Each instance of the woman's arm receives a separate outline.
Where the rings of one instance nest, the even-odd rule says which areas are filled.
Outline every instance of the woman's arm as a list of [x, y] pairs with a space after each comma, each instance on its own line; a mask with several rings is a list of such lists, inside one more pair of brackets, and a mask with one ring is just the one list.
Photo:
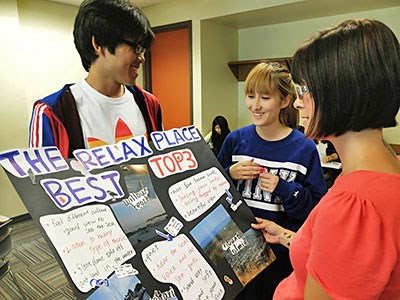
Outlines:
[[333, 153], [331, 154], [326, 156], [321, 160], [325, 163], [333, 161], [338, 160], [338, 158], [339, 158], [337, 153]]
[[332, 298], [328, 295], [323, 287], [309, 274], [307, 274], [306, 284], [304, 294], [304, 299], [307, 300], [312, 300], [316, 299], [321, 300], [331, 300]]

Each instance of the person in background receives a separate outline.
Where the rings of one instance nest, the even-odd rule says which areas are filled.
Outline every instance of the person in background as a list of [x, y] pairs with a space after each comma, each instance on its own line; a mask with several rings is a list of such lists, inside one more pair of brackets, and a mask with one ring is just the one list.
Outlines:
[[231, 131], [229, 127], [227, 119], [223, 116], [216, 116], [213, 121], [212, 124], [212, 129], [210, 133], [206, 135], [205, 140], [209, 145], [215, 155], [216, 156], [217, 156], [219, 152], [226, 137]]
[[144, 55], [145, 51], [150, 48], [154, 40], [154, 35], [148, 20], [140, 9], [127, 0], [84, 0], [81, 5], [75, 20], [73, 33], [75, 45], [80, 56], [84, 68], [88, 73], [86, 78], [75, 84], [67, 84], [59, 91], [35, 102], [31, 119], [29, 143], [30, 147], [57, 146], [64, 158], [73, 157], [72, 151], [81, 148], [90, 148], [107, 144], [112, 144], [124, 139], [140, 135], [145, 135], [149, 137], [151, 132], [162, 130], [162, 118], [161, 107], [156, 97], [140, 88], [136, 83], [140, 66], [145, 60]]
[[337, 155], [336, 150], [333, 145], [329, 140], [322, 140], [321, 143], [323, 143], [327, 145], [325, 153], [326, 154], [324, 158], [323, 157], [322, 162], [326, 163], [331, 162], [340, 161], [338, 154]]
[[[274, 63], [260, 63], [253, 68], [248, 75], [245, 82], [245, 103], [252, 116], [253, 124], [231, 132], [227, 137], [218, 156], [218, 160], [236, 185], [239, 192], [256, 217], [272, 219], [279, 224], [291, 228], [294, 232], [299, 228], [315, 205], [326, 192], [326, 186], [324, 180], [319, 157], [314, 141], [308, 139], [297, 129], [298, 119], [298, 112], [294, 109], [293, 104], [296, 94], [294, 86], [287, 68], [280, 64]], [[271, 245], [277, 259], [248, 284], [236, 299], [271, 299], [276, 285], [292, 271], [287, 249], [280, 245]]]
[[299, 84], [295, 105], [304, 120], [307, 136], [314, 139], [328, 139], [333, 143], [342, 163], [342, 173], [336, 180], [333, 186], [313, 210], [304, 224], [297, 233], [282, 227], [271, 221], [258, 219], [253, 228], [260, 229], [269, 243], [275, 243], [289, 247], [294, 272], [277, 287], [274, 299], [320, 299], [372, 299], [391, 300], [400, 298], [400, 161], [387, 150], [382, 139], [382, 128], [396, 126], [396, 117], [400, 104], [400, 44], [394, 33], [384, 24], [377, 20], [361, 19], [351, 19], [320, 31], [295, 52], [292, 68], [293, 80]]
[[[323, 157], [321, 159], [322, 163], [325, 164], [333, 162], [340, 162], [340, 159], [332, 143], [328, 140], [322, 140], [318, 143], [323, 143], [321, 144], [325, 145], [325, 149]], [[323, 165], [323, 170], [324, 176], [327, 186], [328, 190], [332, 186], [337, 177], [339, 176], [341, 172], [341, 168], [338, 168], [340, 169], [328, 167], [330, 166]]]

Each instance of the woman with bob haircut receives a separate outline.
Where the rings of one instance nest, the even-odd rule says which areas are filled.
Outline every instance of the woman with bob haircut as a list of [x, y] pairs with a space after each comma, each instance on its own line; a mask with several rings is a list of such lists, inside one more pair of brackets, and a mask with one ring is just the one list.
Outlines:
[[253, 228], [260, 229], [268, 242], [284, 245], [289, 248], [294, 272], [279, 284], [274, 295], [274, 299], [400, 299], [400, 162], [386, 148], [382, 140], [382, 128], [395, 126], [400, 102], [400, 45], [394, 33], [384, 24], [376, 20], [358, 19], [345, 21], [319, 32], [296, 51], [293, 61], [293, 80], [298, 83], [298, 95], [295, 105], [304, 121], [307, 136], [314, 139], [327, 139], [333, 143], [342, 161], [343, 171], [332, 187], [313, 210], [297, 234], [268, 220], [257, 219], [257, 224], [253, 224]]

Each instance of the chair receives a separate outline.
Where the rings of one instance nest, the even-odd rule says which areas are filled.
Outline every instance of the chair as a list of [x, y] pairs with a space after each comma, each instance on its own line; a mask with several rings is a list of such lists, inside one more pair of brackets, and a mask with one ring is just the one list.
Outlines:
[[7, 255], [10, 253], [11, 249], [11, 234], [12, 230], [7, 221], [7, 224], [2, 224], [0, 227], [0, 280], [9, 273], [10, 274], [13, 281], [17, 287], [23, 299], [26, 299], [25, 295], [16, 278], [13, 273], [9, 264], [9, 260], [7, 259]]

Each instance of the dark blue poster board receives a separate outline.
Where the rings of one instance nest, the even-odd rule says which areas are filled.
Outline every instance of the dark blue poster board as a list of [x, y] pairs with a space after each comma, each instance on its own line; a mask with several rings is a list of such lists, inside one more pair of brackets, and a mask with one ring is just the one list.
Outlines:
[[0, 162], [36, 224], [41, 231], [68, 279], [78, 299], [233, 299], [252, 279], [276, 258], [260, 233], [251, 229], [250, 223], [255, 221], [253, 215], [195, 127], [191, 126], [151, 134], [152, 142], [148, 142], [145, 136], [139, 136], [110, 145], [89, 149], [74, 150], [74, 159], [64, 160], [56, 147], [51, 147], [8, 150], [0, 152]]

